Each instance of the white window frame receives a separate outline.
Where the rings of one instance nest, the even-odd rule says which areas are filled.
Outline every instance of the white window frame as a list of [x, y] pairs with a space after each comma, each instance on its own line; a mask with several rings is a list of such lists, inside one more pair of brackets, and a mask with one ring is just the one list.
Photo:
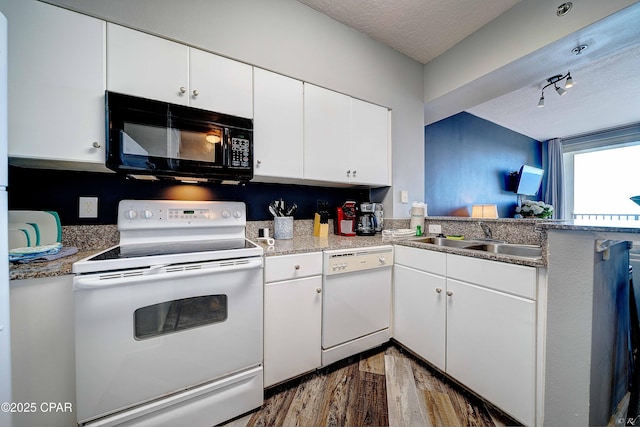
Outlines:
[[[568, 219], [576, 219], [574, 208], [574, 155], [583, 153], [617, 148], [621, 148], [627, 146], [640, 145], [640, 122], [632, 125], [567, 138], [562, 140], [563, 147], [564, 177], [564, 201]], [[587, 219], [639, 219], [637, 218], [626, 218], [626, 214], [621, 218], [612, 218], [600, 215], [603, 217], [592, 217]]]

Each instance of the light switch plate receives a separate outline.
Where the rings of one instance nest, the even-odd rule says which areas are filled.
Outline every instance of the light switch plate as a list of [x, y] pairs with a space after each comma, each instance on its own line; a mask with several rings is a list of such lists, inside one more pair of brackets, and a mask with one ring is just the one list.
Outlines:
[[401, 203], [408, 203], [408, 191], [404, 190], [401, 190], [400, 194], [401, 196]]
[[79, 218], [98, 218], [98, 197], [79, 197]]

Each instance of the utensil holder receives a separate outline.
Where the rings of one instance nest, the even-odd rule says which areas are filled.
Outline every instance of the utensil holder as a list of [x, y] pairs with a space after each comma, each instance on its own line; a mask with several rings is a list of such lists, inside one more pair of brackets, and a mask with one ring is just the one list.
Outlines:
[[290, 216], [288, 217], [274, 217], [274, 238], [280, 240], [293, 239], [293, 232], [294, 218]]

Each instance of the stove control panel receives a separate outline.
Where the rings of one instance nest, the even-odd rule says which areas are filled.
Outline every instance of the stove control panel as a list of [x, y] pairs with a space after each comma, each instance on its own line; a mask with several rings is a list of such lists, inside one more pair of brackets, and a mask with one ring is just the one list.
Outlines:
[[244, 203], [240, 202], [212, 201], [145, 200], [144, 200], [123, 200], [119, 203], [118, 214], [118, 230], [170, 229], [199, 228], [205, 227], [209, 228], [235, 226], [244, 228], [246, 224], [246, 207]]
[[[206, 220], [210, 219], [212, 212], [208, 209], [168, 209], [168, 220], [172, 221], [195, 220]], [[222, 215], [224, 218], [224, 210]]]

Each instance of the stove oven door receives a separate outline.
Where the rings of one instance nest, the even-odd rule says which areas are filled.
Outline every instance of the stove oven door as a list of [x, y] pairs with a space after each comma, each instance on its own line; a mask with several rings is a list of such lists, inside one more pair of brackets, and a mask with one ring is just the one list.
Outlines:
[[[80, 423], [126, 410], [150, 402], [153, 407], [158, 407], [158, 401], [175, 399], [175, 395], [221, 380], [228, 382], [230, 376], [260, 368], [259, 385], [252, 393], [261, 400], [251, 403], [243, 412], [253, 409], [262, 403], [263, 296], [262, 277], [262, 257], [236, 260], [174, 265], [78, 276], [74, 278], [76, 321], [76, 353], [77, 415]], [[206, 410], [210, 417], [233, 406], [230, 401]], [[207, 418], [208, 425], [216, 424], [215, 418]], [[186, 421], [190, 417], [181, 415], [176, 419]], [[231, 418], [239, 413], [226, 416]]]

